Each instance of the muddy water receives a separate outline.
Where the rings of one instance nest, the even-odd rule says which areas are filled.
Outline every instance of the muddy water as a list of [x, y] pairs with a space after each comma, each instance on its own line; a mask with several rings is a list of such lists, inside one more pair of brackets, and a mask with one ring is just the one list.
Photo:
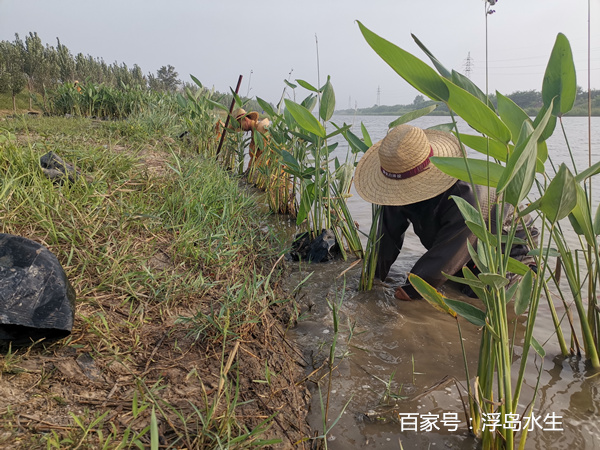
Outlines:
[[[324, 416], [321, 403], [329, 402], [327, 417], [328, 447], [332, 449], [366, 448], [477, 449], [477, 443], [469, 434], [456, 382], [465, 385], [466, 378], [456, 321], [432, 308], [425, 301], [399, 302], [393, 298], [393, 288], [404, 280], [405, 275], [424, 250], [415, 235], [408, 233], [402, 253], [385, 283], [378, 283], [371, 292], [358, 292], [360, 266], [351, 267], [352, 261], [327, 263], [316, 266], [294, 263], [287, 285], [291, 289], [304, 280], [297, 293], [303, 316], [290, 335], [305, 351], [311, 370], [320, 367], [328, 357], [334, 335], [334, 320], [330, 304], [339, 303], [339, 333], [335, 352], [337, 365], [330, 377], [324, 370], [311, 375], [313, 390], [312, 408], [309, 419], [314, 429], [322, 431]], [[535, 402], [534, 414], [539, 417], [541, 427], [529, 433], [526, 448], [535, 449], [593, 449], [600, 448], [600, 378], [579, 358], [562, 358], [553, 333], [553, 326], [546, 304], [541, 304], [537, 320], [536, 339], [544, 345], [547, 354], [543, 359], [530, 355], [520, 408], [522, 412], [532, 398], [537, 375], [541, 371], [540, 387]], [[587, 118], [564, 119], [568, 135], [577, 154], [578, 167], [587, 167]], [[340, 117], [332, 120], [339, 124], [364, 122], [374, 141], [383, 138], [391, 117]], [[461, 326], [470, 374], [476, 370], [480, 331], [465, 321]], [[354, 218], [366, 233], [370, 227], [371, 206], [355, 195], [349, 203]], [[550, 141], [550, 151], [555, 159], [567, 158], [560, 139]], [[434, 124], [447, 122], [449, 118], [422, 118], [414, 124], [425, 128]], [[596, 130], [592, 140], [596, 153], [600, 147], [600, 120], [594, 117], [592, 125]], [[465, 299], [451, 286], [446, 286], [447, 295], [477, 304], [478, 300]], [[518, 330], [514, 373], [518, 371], [521, 350]], [[544, 418], [553, 413], [558, 417], [554, 425]], [[558, 312], [561, 317], [565, 310], [559, 308]], [[593, 163], [600, 158], [595, 153]], [[327, 401], [328, 382], [330, 395]]]

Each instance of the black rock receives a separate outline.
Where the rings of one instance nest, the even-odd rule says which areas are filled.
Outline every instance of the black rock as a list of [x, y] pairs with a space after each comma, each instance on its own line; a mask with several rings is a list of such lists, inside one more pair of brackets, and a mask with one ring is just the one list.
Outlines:
[[66, 177], [72, 182], [75, 181], [76, 177], [80, 175], [80, 171], [71, 164], [66, 162], [52, 151], [51, 151], [40, 157], [40, 164], [45, 175], [50, 179], [60, 181]]
[[10, 341], [15, 344], [22, 345], [44, 338], [48, 340], [60, 339], [69, 335], [73, 327], [75, 306], [75, 293], [55, 255], [38, 243], [19, 236], [0, 233], [0, 340]]

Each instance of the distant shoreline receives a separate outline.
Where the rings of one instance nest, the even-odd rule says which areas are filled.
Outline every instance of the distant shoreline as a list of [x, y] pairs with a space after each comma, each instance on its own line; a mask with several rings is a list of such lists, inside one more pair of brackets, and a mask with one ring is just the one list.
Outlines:
[[[378, 113], [365, 111], [360, 109], [356, 110], [338, 110], [334, 111], [334, 114], [338, 115], [355, 116], [353, 115], [372, 116], [389, 116], [398, 117], [412, 111], [401, 111], [396, 113], [390, 112]], [[451, 115], [447, 112], [433, 112], [427, 115], [430, 116], [445, 116], [449, 117]], [[572, 114], [568, 113], [563, 117], [587, 117], [589, 114]], [[600, 112], [596, 111], [592, 111], [591, 117], [600, 117]]]

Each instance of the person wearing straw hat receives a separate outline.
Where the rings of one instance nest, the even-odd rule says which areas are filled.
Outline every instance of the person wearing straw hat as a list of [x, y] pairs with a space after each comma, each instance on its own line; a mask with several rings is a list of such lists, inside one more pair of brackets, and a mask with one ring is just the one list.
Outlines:
[[251, 168], [255, 160], [259, 157], [262, 152], [260, 148], [256, 152], [256, 145], [254, 137], [255, 130], [263, 134], [266, 132], [266, 128], [269, 124], [269, 120], [265, 118], [259, 122], [259, 113], [255, 111], [252, 111], [248, 113], [242, 108], [238, 108], [233, 111], [232, 115], [240, 125], [241, 130], [245, 132], [249, 131], [251, 132], [249, 150], [250, 159], [247, 171]]
[[[373, 145], [363, 156], [357, 166], [354, 180], [357, 193], [366, 201], [384, 206], [378, 225], [379, 253], [375, 275], [384, 281], [400, 253], [408, 225], [412, 224], [414, 231], [427, 251], [416, 263], [410, 271], [438, 289], [447, 280], [443, 273], [455, 274], [470, 262], [467, 241], [475, 245], [476, 238], [468, 228], [457, 206], [451, 196], [461, 197], [476, 207], [476, 198], [471, 184], [449, 176], [434, 166], [429, 159], [433, 156], [462, 157], [459, 142], [453, 134], [436, 130], [425, 130], [409, 125], [399, 125], [389, 131], [385, 138]], [[489, 215], [489, 205], [495, 201], [495, 192], [490, 192], [494, 198], [488, 198], [488, 187], [476, 186], [476, 193], [486, 219]], [[407, 282], [396, 289], [395, 298], [402, 300], [409, 300], [421, 298], [415, 289]], [[511, 249], [511, 256], [525, 263], [533, 264], [533, 259], [527, 256], [529, 249], [526, 245], [518, 244]], [[517, 237], [526, 238], [526, 230], [518, 230]], [[532, 236], [537, 236], [537, 230], [528, 224]]]

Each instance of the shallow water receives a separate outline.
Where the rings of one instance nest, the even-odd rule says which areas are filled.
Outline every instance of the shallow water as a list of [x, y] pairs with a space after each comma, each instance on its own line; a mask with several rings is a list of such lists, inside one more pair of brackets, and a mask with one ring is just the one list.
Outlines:
[[[336, 351], [338, 365], [332, 374], [327, 427], [336, 424], [328, 434], [328, 446], [332, 449], [365, 448], [447, 448], [468, 449], [477, 448], [477, 443], [469, 434], [458, 390], [453, 379], [465, 386], [465, 373], [456, 320], [435, 310], [424, 301], [400, 302], [393, 299], [393, 288], [404, 280], [405, 274], [424, 251], [416, 236], [409, 231], [401, 256], [394, 266], [386, 283], [377, 283], [372, 292], [358, 292], [359, 265], [342, 274], [353, 262], [332, 262], [316, 265], [291, 263], [292, 273], [286, 283], [290, 290], [312, 273], [296, 294], [303, 312], [302, 319], [290, 335], [306, 352], [316, 369], [328, 356], [335, 325], [329, 303], [342, 301], [339, 314], [340, 331]], [[547, 305], [543, 302], [538, 313], [535, 337], [545, 348], [546, 358], [529, 356], [526, 384], [523, 390], [521, 412], [531, 400], [539, 369], [542, 373], [534, 411], [543, 428], [529, 433], [526, 448], [566, 448], [589, 449], [600, 448], [600, 378], [580, 358], [561, 358]], [[580, 169], [587, 167], [587, 118], [565, 118], [565, 126]], [[357, 126], [364, 122], [374, 142], [384, 136], [391, 117], [334, 117], [334, 123], [353, 123]], [[476, 370], [480, 331], [465, 321], [461, 326], [471, 374]], [[351, 212], [362, 230], [368, 231], [371, 220], [371, 206], [355, 195], [349, 201]], [[323, 430], [323, 416], [319, 391], [314, 388], [310, 422], [314, 429]], [[556, 132], [548, 144], [554, 160], [568, 159], [561, 139]], [[600, 140], [600, 118], [593, 118], [593, 162], [597, 162]], [[412, 123], [423, 128], [448, 121], [447, 117], [426, 117]], [[460, 295], [452, 286], [446, 286], [449, 296], [477, 303]], [[326, 400], [328, 380], [326, 375], [320, 382], [324, 404]], [[518, 370], [521, 349], [517, 338], [515, 374]], [[553, 413], [559, 417], [555, 425], [542, 419]], [[452, 419], [456, 417], [460, 421], [456, 429]], [[340, 144], [339, 154], [345, 154], [345, 148]], [[561, 317], [565, 310], [556, 306]], [[573, 235], [569, 238], [574, 244], [577, 238]], [[310, 377], [315, 381], [322, 373]]]

